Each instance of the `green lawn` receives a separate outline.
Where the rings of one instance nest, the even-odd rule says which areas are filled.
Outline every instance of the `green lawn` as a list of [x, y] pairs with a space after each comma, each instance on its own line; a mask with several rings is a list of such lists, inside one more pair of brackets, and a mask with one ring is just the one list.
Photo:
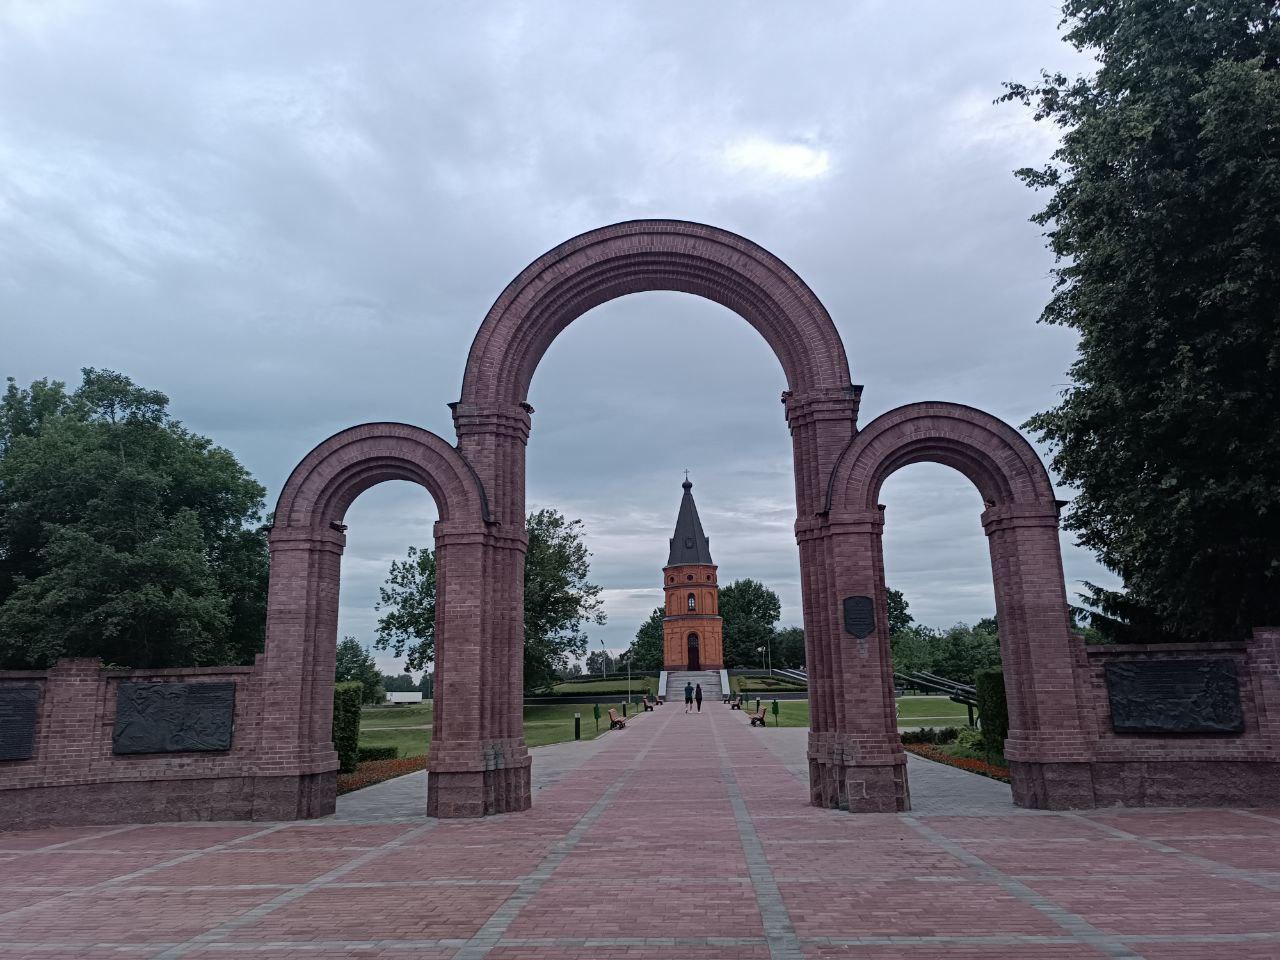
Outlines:
[[[899, 725], [905, 727], [919, 727], [966, 726], [968, 721], [967, 711], [964, 705], [952, 702], [946, 696], [910, 696], [898, 698]], [[779, 701], [778, 726], [809, 727], [809, 705], [807, 701]], [[764, 694], [760, 699], [765, 705], [770, 727], [775, 725], [770, 698]], [[745, 709], [755, 712], [756, 698], [750, 697]]]
[[[360, 746], [396, 746], [400, 758], [426, 754], [431, 735], [432, 709], [430, 705], [399, 707], [372, 706], [362, 709]], [[583, 740], [593, 739], [598, 735], [591, 704], [526, 705], [524, 709], [524, 738], [528, 747], [573, 740], [574, 730], [573, 716], [576, 711], [582, 714], [581, 734]], [[613, 704], [601, 703], [600, 733], [608, 730], [607, 708], [614, 706], [621, 714], [621, 701]], [[629, 707], [628, 716], [635, 716], [634, 712]], [[643, 709], [636, 704], [635, 711]]]
[[[627, 680], [625, 675], [589, 680], [556, 683], [552, 688], [553, 695], [587, 695], [606, 694], [625, 698], [627, 691]], [[637, 676], [631, 679], [631, 693], [636, 696], [656, 692], [657, 678]]]
[[805, 684], [779, 677], [731, 676], [730, 681], [731, 690], [736, 693], [770, 692], [772, 691], [791, 692], [803, 691], [807, 689]]

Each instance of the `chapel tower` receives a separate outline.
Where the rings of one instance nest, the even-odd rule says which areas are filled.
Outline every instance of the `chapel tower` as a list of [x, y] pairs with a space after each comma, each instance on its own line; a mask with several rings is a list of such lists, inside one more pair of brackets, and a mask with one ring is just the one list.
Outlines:
[[664, 670], [718, 670], [724, 668], [722, 622], [718, 612], [718, 594], [717, 569], [711, 558], [708, 539], [703, 531], [691, 491], [692, 485], [686, 475], [680, 507], [667, 563], [663, 569], [665, 598], [664, 637]]

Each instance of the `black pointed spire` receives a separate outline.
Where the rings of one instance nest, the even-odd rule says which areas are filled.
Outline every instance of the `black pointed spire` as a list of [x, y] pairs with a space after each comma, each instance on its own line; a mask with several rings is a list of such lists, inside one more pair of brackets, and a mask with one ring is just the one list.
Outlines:
[[709, 549], [709, 540], [703, 531], [691, 491], [693, 485], [688, 479], [686, 471], [686, 478], [682, 485], [683, 493], [674, 534], [670, 541], [670, 552], [667, 566], [687, 564], [713, 564]]

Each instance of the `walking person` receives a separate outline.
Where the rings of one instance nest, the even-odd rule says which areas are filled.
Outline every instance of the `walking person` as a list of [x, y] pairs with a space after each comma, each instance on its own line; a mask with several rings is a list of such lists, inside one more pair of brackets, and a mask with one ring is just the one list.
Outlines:
[[700, 713], [703, 700], [703, 694], [700, 683], [696, 687], [694, 697], [696, 704], [697, 712]]
[[687, 682], [684, 692], [686, 708], [685, 713], [687, 714], [692, 711], [694, 696], [694, 687], [691, 682]]

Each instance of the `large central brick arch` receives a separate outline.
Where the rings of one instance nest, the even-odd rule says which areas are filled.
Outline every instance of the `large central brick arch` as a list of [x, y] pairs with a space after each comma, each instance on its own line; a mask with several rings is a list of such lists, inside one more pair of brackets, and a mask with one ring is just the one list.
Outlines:
[[[839, 641], [812, 656], [809, 666], [811, 709], [810, 759], [815, 803], [858, 810], [890, 811], [910, 808], [904, 757], [897, 733], [882, 552], [883, 508], [877, 503], [881, 487], [888, 475], [909, 464], [928, 460], [949, 466], [964, 474], [978, 489], [985, 507], [980, 518], [989, 540], [1010, 717], [1006, 754], [1013, 774], [1015, 800], [1026, 806], [1071, 805], [1071, 785], [1053, 781], [1063, 771], [1076, 771], [1089, 757], [1073, 675], [1068, 609], [1058, 536], [1059, 505], [1046, 470], [1032, 446], [1012, 427], [981, 411], [957, 404], [928, 402], [898, 407], [867, 424], [847, 447], [832, 475], [820, 535], [829, 544], [838, 598], [871, 598], [875, 614], [873, 627], [861, 637], [838, 621], [832, 628]], [[839, 621], [842, 607], [834, 605], [829, 613]]]
[[493, 722], [508, 706], [492, 699], [503, 695], [506, 673], [487, 647], [488, 638], [498, 632], [490, 620], [495, 606], [488, 590], [497, 578], [491, 568], [495, 553], [524, 555], [524, 532], [506, 533], [491, 521], [483, 485], [462, 456], [442, 438], [416, 427], [397, 423], [372, 423], [344, 430], [315, 447], [292, 472], [280, 496], [270, 537], [271, 565], [265, 654], [262, 659], [268, 696], [262, 711], [263, 738], [283, 773], [299, 778], [300, 815], [318, 815], [334, 810], [336, 756], [330, 743], [341, 557], [346, 540], [343, 519], [350, 504], [367, 488], [387, 480], [406, 480], [427, 488], [440, 512], [434, 531], [437, 556], [435, 704], [429, 766], [428, 814], [469, 816], [524, 808], [528, 803], [528, 759], [519, 728]]
[[[452, 405], [460, 450], [479, 475], [488, 495], [493, 520], [511, 529], [523, 529], [525, 510], [525, 451], [532, 423], [527, 391], [540, 360], [559, 333], [589, 309], [626, 294], [658, 290], [686, 292], [713, 300], [741, 315], [770, 345], [782, 365], [788, 387], [782, 399], [792, 435], [799, 527], [821, 511], [834, 463], [856, 431], [858, 392], [851, 384], [844, 346], [828, 312], [807, 285], [780, 259], [743, 237], [707, 225], [671, 220], [642, 220], [615, 224], [577, 236], [536, 259], [510, 283], [490, 309], [475, 338], [467, 362], [460, 401]], [[492, 642], [501, 662], [518, 666], [502, 696], [511, 706], [506, 722], [519, 730], [523, 633], [523, 555], [506, 555], [493, 595], [504, 605], [496, 619], [504, 632]], [[804, 587], [806, 632], [815, 643], [826, 644], [829, 619], [817, 613], [832, 602], [822, 549], [808, 542], [801, 543], [801, 574]]]

